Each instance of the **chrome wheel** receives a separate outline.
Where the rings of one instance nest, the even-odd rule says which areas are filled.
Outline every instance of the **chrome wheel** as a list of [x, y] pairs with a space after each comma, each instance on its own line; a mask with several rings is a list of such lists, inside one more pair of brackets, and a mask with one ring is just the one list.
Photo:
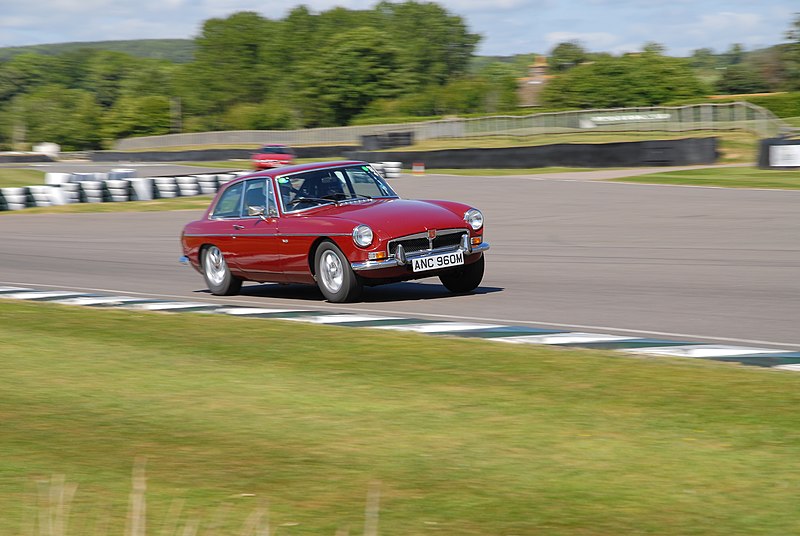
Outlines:
[[229, 296], [238, 293], [241, 287], [243, 280], [239, 277], [232, 274], [229, 268], [222, 252], [217, 246], [209, 245], [203, 250], [202, 257], [202, 272], [207, 285], [212, 294]]
[[221, 285], [224, 281], [228, 271], [227, 265], [221, 251], [215, 246], [211, 246], [206, 251], [204, 266], [205, 274], [209, 282], [215, 285]]
[[347, 258], [335, 244], [329, 241], [324, 241], [317, 248], [314, 255], [315, 276], [319, 289], [328, 301], [338, 303], [352, 301], [358, 298], [363, 288], [363, 282], [353, 271]]
[[320, 265], [320, 275], [323, 285], [332, 293], [337, 293], [342, 287], [344, 280], [344, 272], [342, 262], [338, 255], [333, 250], [327, 250], [322, 253]]

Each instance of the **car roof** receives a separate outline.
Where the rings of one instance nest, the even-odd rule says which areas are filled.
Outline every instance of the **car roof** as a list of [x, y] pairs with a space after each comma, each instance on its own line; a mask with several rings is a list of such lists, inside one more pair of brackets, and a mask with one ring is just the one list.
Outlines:
[[330, 168], [358, 165], [366, 165], [367, 163], [363, 161], [343, 160], [338, 161], [334, 161], [310, 163], [279, 167], [244, 175], [229, 182], [233, 183], [248, 179], [259, 177], [276, 177], [291, 174]]

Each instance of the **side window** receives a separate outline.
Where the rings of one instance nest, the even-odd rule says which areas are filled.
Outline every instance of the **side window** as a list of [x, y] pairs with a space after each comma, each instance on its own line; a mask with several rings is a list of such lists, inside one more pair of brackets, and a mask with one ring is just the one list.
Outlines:
[[226, 218], [239, 217], [240, 212], [241, 200], [244, 183], [238, 183], [225, 190], [213, 211], [212, 217], [217, 218]]
[[259, 207], [264, 207], [265, 212], [267, 211], [267, 207], [265, 187], [266, 183], [265, 179], [261, 179], [257, 180], [252, 180], [245, 183], [244, 203], [242, 207], [241, 217], [248, 217], [248, 207], [252, 206]]

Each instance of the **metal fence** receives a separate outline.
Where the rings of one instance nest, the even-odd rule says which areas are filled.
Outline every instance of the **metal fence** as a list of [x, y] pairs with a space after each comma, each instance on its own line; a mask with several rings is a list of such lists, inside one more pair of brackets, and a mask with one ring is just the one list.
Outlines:
[[120, 140], [115, 144], [115, 150], [156, 149], [170, 147], [215, 146], [229, 145], [238, 146], [279, 143], [295, 146], [330, 145], [360, 145], [361, 136], [412, 131], [416, 141], [441, 138], [464, 138], [498, 136], [510, 136], [519, 137], [584, 132], [677, 132], [742, 130], [751, 132], [762, 138], [773, 137], [789, 127], [768, 110], [746, 102], [705, 104], [676, 107], [629, 108], [542, 113], [523, 116], [498, 116], [464, 119], [459, 118], [410, 123], [289, 130], [223, 131], [129, 138]]

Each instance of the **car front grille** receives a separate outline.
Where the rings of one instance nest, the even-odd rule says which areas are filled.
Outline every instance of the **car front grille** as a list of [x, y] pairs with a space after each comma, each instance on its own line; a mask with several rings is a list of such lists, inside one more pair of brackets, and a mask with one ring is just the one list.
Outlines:
[[401, 244], [407, 255], [411, 255], [422, 252], [429, 251], [433, 249], [450, 248], [457, 248], [461, 242], [462, 236], [468, 232], [464, 229], [449, 229], [437, 231], [437, 237], [430, 241], [426, 232], [403, 237], [389, 241], [388, 246], [388, 254], [393, 256], [398, 244]]

